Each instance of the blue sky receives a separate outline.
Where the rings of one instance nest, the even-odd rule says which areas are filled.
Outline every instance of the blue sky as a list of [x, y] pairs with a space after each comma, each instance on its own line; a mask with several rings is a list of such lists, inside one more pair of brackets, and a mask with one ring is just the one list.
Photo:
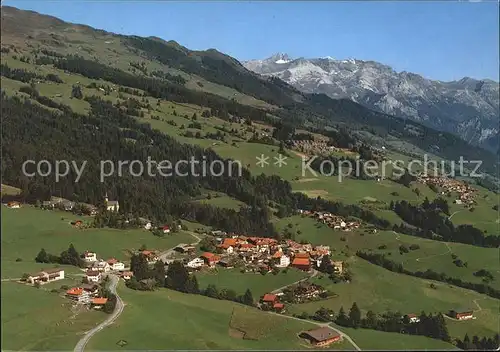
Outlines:
[[378, 61], [389, 65], [398, 71], [411, 71], [433, 79], [452, 80], [464, 77], [499, 79], [499, 53], [498, 2], [458, 2], [454, 1], [428, 2], [332, 2], [272, 2], [222, 1], [218, 2], [120, 1], [7, 1], [2, 4], [52, 15], [70, 22], [87, 24], [93, 27], [119, 33], [146, 36], [157, 36], [167, 40], [174, 40], [191, 49], [202, 49], [215, 48], [240, 60], [267, 57], [277, 52], [284, 52], [294, 57], [317, 57], [330, 56], [337, 59], [352, 58]]

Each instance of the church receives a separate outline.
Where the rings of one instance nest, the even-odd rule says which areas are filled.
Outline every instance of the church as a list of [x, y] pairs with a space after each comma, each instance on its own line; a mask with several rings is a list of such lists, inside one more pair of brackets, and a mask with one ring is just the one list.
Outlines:
[[107, 211], [118, 212], [119, 210], [119, 202], [117, 201], [109, 201], [107, 193], [106, 192], [105, 199], [104, 198], [105, 202], [106, 209]]

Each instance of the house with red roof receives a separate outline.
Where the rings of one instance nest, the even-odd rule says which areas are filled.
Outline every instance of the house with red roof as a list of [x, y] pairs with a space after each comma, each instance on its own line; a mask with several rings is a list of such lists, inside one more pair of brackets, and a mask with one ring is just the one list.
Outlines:
[[213, 267], [220, 261], [220, 257], [214, 254], [209, 252], [205, 252], [199, 257], [204, 260], [205, 264], [209, 266], [209, 267]]
[[66, 293], [66, 297], [73, 301], [77, 303], [84, 304], [89, 304], [91, 300], [91, 296], [89, 292], [80, 287], [76, 288], [73, 288], [69, 289]]
[[300, 270], [306, 271], [310, 271], [311, 269], [311, 263], [309, 258], [294, 257], [291, 266], [296, 268]]
[[97, 298], [93, 298], [90, 303], [91, 303], [91, 306], [96, 309], [102, 309], [107, 302], [108, 300], [108, 298], [102, 297], [95, 297]]

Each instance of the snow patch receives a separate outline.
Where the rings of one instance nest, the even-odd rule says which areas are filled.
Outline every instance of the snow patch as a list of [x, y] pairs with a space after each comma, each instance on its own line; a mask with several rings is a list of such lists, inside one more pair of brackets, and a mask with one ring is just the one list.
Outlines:
[[286, 60], [280, 59], [274, 62], [277, 64], [284, 64], [290, 62], [290, 60]]

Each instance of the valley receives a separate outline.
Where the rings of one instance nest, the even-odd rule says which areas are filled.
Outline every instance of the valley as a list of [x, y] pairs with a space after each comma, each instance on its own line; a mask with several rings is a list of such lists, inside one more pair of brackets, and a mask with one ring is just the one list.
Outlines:
[[[417, 168], [418, 177], [405, 172], [409, 162], [426, 154], [436, 161], [478, 157], [485, 161], [481, 171], [493, 177], [498, 168], [495, 155], [454, 136], [420, 124], [370, 110], [356, 103], [303, 93], [279, 79], [258, 76], [231, 57], [215, 50], [192, 51], [174, 42], [112, 33], [3, 5], [2, 9], [1, 92], [2, 126], [2, 302], [3, 350], [52, 350], [267, 349], [320, 349], [321, 342], [336, 350], [433, 349], [460, 350], [466, 337], [484, 339], [483, 346], [498, 347], [500, 289], [498, 192], [495, 186], [471, 177], [436, 176], [436, 183], [420, 181], [423, 169]], [[175, 163], [193, 158], [218, 165], [207, 173], [200, 162], [182, 176], [134, 175], [133, 168], [102, 178], [101, 160], [145, 162], [148, 157]], [[53, 177], [23, 175], [24, 161], [33, 160], [89, 162], [77, 183], [73, 171], [57, 183]], [[375, 159], [380, 174], [373, 176], [351, 164], [327, 173], [322, 165], [358, 160], [363, 165]], [[82, 338], [116, 312], [116, 320], [92, 335], [82, 348]], [[381, 170], [382, 161], [403, 163], [402, 174], [393, 165]], [[329, 337], [315, 342], [304, 336], [326, 332]], [[318, 163], [305, 167], [307, 159], [318, 155]]]

